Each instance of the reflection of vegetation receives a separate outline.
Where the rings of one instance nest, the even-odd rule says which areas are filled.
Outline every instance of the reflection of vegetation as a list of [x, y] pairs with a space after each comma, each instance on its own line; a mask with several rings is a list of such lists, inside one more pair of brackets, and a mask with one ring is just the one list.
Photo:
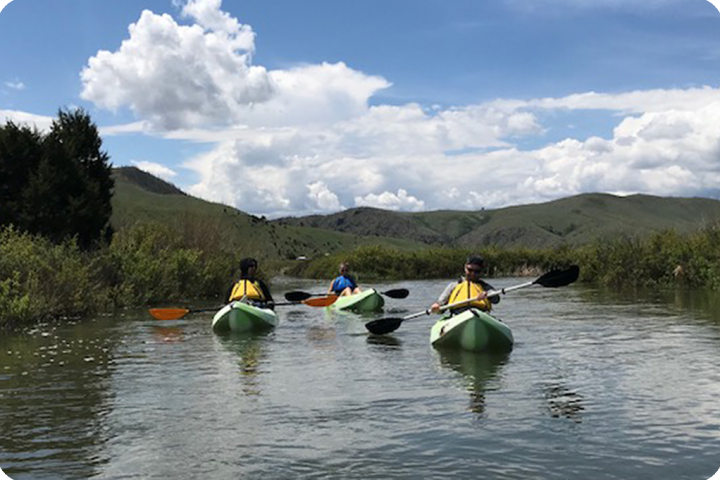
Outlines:
[[470, 403], [468, 410], [480, 416], [485, 412], [485, 393], [494, 389], [493, 382], [500, 374], [501, 368], [508, 361], [509, 353], [470, 352], [461, 350], [439, 351], [441, 364], [463, 374], [465, 381], [465, 387], [470, 395]]
[[[35, 469], [39, 463], [52, 464], [52, 473], [59, 478], [90, 478], [97, 474], [96, 468], [104, 460], [98, 454], [108, 437], [104, 428], [105, 417], [112, 407], [110, 380], [114, 366], [114, 350], [119, 342], [117, 333], [104, 322], [64, 326], [61, 334], [51, 326], [43, 325], [23, 335], [0, 335], [0, 432], [0, 453], [11, 465], [1, 464], [5, 473], [15, 479]], [[87, 458], [94, 458], [94, 462], [87, 462]]]
[[544, 388], [544, 395], [547, 401], [551, 415], [556, 418], [564, 417], [572, 420], [577, 423], [581, 423], [581, 413], [586, 409], [583, 405], [584, 399], [581, 395], [569, 389], [564, 385], [560, 383], [546, 385]]

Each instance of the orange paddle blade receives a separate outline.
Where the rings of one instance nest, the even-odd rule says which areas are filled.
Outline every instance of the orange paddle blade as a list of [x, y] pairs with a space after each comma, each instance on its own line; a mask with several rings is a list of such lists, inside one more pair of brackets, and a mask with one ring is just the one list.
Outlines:
[[190, 310], [182, 308], [154, 308], [149, 310], [150, 315], [156, 319], [161, 320], [172, 320], [179, 319], [186, 315]]
[[334, 295], [329, 296], [316, 298], [312, 298], [307, 300], [302, 301], [301, 303], [314, 307], [325, 307], [331, 305], [336, 301], [338, 297]]

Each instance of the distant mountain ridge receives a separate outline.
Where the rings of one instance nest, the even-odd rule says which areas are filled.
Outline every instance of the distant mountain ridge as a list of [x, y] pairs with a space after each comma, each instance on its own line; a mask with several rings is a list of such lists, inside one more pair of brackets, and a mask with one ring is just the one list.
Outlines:
[[706, 198], [683, 198], [634, 195], [623, 197], [607, 194], [589, 193], [538, 204], [521, 205], [491, 210], [463, 211], [398, 212], [366, 207], [355, 208], [331, 214], [281, 218], [269, 221], [225, 205], [205, 201], [186, 194], [176, 187], [134, 167], [114, 168], [116, 186], [113, 201], [113, 226], [118, 229], [144, 221], [172, 223], [186, 222], [190, 219], [223, 229], [231, 247], [267, 258], [291, 259], [301, 256], [311, 257], [355, 248], [360, 245], [377, 244], [407, 250], [415, 250], [438, 246], [475, 248], [488, 246], [546, 248], [565, 244], [575, 246], [614, 236], [643, 236], [666, 229], [673, 229], [680, 233], [688, 233], [720, 221], [720, 201]]
[[720, 201], [706, 198], [683, 198], [636, 195], [622, 197], [609, 194], [589, 193], [543, 203], [509, 207], [492, 210], [470, 211], [396, 212], [364, 207], [352, 209], [328, 215], [317, 215], [302, 217], [284, 217], [274, 221], [283, 225], [298, 225], [357, 234], [395, 236], [428, 244], [465, 247], [486, 246], [543, 248], [566, 244], [577, 246], [597, 239], [620, 235], [641, 236], [666, 229], [674, 229], [681, 233], [694, 231], [708, 224], [720, 221]]

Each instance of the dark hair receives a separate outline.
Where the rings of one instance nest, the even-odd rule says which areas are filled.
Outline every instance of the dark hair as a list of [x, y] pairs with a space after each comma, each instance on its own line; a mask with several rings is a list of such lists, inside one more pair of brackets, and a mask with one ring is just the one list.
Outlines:
[[483, 267], [485, 262], [484, 261], [483, 257], [479, 255], [471, 255], [467, 257], [466, 261], [466, 265], [477, 265], [475, 266]]
[[240, 269], [241, 275], [246, 275], [248, 272], [249, 268], [253, 267], [257, 268], [258, 262], [253, 258], [251, 258], [247, 257], [249, 258], [243, 258], [240, 263]]

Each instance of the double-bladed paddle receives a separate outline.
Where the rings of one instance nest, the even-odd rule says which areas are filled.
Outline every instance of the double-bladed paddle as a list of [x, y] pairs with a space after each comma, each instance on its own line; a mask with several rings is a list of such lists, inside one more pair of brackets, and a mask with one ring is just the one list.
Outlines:
[[[175, 308], [154, 308], [148, 310], [151, 316], [159, 320], [174, 320], [179, 319], [190, 313], [195, 313], [212, 311], [216, 311], [222, 308], [225, 305], [216, 307], [197, 309]], [[313, 307], [325, 307], [330, 305], [336, 301], [338, 297], [333, 295], [324, 297], [309, 299], [301, 301], [293, 301], [277, 303], [273, 304], [276, 306], [282, 306], [302, 304]]]
[[[533, 281], [497, 290], [487, 292], [487, 298], [507, 293], [511, 291], [535, 285], [539, 285], [544, 287], [555, 288], [568, 285], [576, 281], [579, 275], [579, 268], [576, 264], [564, 270], [553, 270], [546, 273]], [[399, 328], [403, 321], [422, 316], [431, 314], [432, 310], [428, 309], [423, 311], [403, 317], [392, 317], [379, 319], [366, 323], [365, 325], [369, 332], [378, 335], [389, 333]], [[471, 303], [477, 299], [474, 298], [442, 306], [439, 311], [441, 312]]]
[[[316, 294], [306, 292], [302, 291], [292, 291], [285, 294], [286, 300], [293, 302], [303, 301], [312, 297], [319, 296], [323, 296], [327, 295], [326, 293]], [[404, 288], [394, 289], [382, 292], [378, 292], [391, 298], [400, 299], [406, 298], [409, 294], [408, 290]]]

